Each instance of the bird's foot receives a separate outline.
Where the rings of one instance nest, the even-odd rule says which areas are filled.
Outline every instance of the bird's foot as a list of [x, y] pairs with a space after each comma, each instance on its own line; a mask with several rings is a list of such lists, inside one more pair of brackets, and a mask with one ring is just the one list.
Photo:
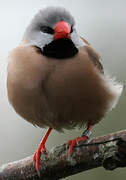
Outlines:
[[88, 129], [86, 129], [83, 133], [81, 137], [78, 137], [72, 140], [69, 140], [67, 144], [67, 148], [69, 146], [68, 152], [71, 156], [72, 155], [74, 146], [79, 144], [81, 142], [86, 142], [90, 136], [91, 135], [91, 131]]
[[83, 142], [87, 142], [85, 141], [89, 138], [88, 137], [84, 135], [85, 136], [77, 137], [76, 139], [70, 140], [68, 141], [67, 146], [69, 146], [68, 154], [69, 153], [71, 155], [72, 155], [74, 146], [79, 144], [79, 143], [83, 141]]
[[34, 155], [33, 160], [33, 166], [34, 164], [37, 171], [39, 177], [40, 175], [40, 167], [39, 162], [41, 154], [41, 153], [44, 154], [46, 153], [45, 143], [46, 143], [48, 137], [51, 132], [52, 128], [49, 128], [41, 142], [37, 150]]
[[41, 154], [42, 153], [43, 154], [47, 153], [46, 152], [45, 144], [40, 144], [37, 150], [34, 155], [33, 160], [33, 164], [35, 167], [38, 174], [39, 177], [40, 175], [40, 167], [39, 162]]

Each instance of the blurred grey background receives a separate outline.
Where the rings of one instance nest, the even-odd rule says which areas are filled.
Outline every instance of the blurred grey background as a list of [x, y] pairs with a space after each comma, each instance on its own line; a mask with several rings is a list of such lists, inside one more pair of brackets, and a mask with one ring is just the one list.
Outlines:
[[[11, 49], [17, 46], [21, 40], [25, 29], [33, 16], [39, 9], [49, 5], [60, 5], [68, 8], [76, 19], [76, 26], [81, 35], [85, 37], [101, 55], [104, 67], [111, 76], [116, 76], [119, 81], [126, 83], [126, 12], [126, 0], [108, 0], [104, 1], [98, 0], [49, 0], [24, 0], [20, 1], [14, 0], [9, 1], [7, 0], [1, 0], [0, 3], [0, 165], [8, 162], [17, 160], [33, 154], [45, 132], [45, 129], [35, 128], [16, 114], [8, 102], [6, 89], [7, 67], [7, 57]], [[126, 127], [126, 91], [125, 89], [116, 108], [102, 121], [93, 129], [93, 136], [97, 136], [120, 130], [125, 129]], [[110, 172], [106, 171], [102, 168], [98, 168], [93, 170], [88, 171], [66, 178], [71, 180], [80, 179], [93, 180], [100, 179], [104, 180], [108, 178], [117, 180], [126, 178], [126, 168], [120, 169]], [[50, 148], [55, 145], [66, 142], [70, 139], [80, 135], [83, 130], [76, 130], [72, 131], [65, 131], [65, 134], [60, 134], [54, 131], [51, 134], [48, 140], [47, 147]]]

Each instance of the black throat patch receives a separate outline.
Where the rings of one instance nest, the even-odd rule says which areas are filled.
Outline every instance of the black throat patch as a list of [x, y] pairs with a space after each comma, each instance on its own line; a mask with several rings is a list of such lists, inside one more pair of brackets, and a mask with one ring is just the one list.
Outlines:
[[42, 53], [45, 56], [56, 58], [60, 59], [73, 57], [75, 55], [78, 53], [78, 49], [75, 46], [71, 39], [65, 38], [61, 38], [63, 39], [58, 39], [53, 41], [49, 44], [44, 46]]

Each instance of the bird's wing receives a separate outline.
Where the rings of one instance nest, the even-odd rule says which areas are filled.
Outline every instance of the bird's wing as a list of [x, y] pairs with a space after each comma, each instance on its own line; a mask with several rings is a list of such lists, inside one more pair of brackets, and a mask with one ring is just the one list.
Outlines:
[[103, 65], [101, 64], [100, 59], [101, 59], [99, 54], [91, 47], [87, 40], [85, 40], [82, 36], [81, 39], [88, 45], [86, 46], [85, 47], [85, 48], [92, 62], [96, 67], [103, 75], [104, 72]]

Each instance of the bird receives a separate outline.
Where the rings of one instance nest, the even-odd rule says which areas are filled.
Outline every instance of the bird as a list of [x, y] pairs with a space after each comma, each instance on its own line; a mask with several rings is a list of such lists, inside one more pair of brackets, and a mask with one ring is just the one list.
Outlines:
[[8, 67], [7, 84], [8, 100], [18, 114], [33, 125], [42, 128], [48, 128], [47, 132], [41, 142], [33, 158], [37, 172], [39, 173], [40, 169], [39, 161], [40, 159], [40, 155], [46, 153], [46, 147], [45, 145], [49, 135], [53, 129], [63, 133], [65, 129], [71, 130], [77, 127], [82, 129], [86, 128], [80, 137], [68, 141], [68, 152], [71, 156], [73, 154], [75, 144], [86, 142], [90, 135], [92, 127], [104, 118], [106, 114], [112, 110], [116, 105], [123, 90], [123, 85], [115, 80], [114, 78], [110, 78], [104, 71], [100, 56], [85, 38], [81, 36], [76, 29], [75, 19], [69, 11], [63, 7], [52, 6], [40, 9], [32, 19], [25, 31], [22, 39], [19, 45], [12, 50], [9, 55]]

